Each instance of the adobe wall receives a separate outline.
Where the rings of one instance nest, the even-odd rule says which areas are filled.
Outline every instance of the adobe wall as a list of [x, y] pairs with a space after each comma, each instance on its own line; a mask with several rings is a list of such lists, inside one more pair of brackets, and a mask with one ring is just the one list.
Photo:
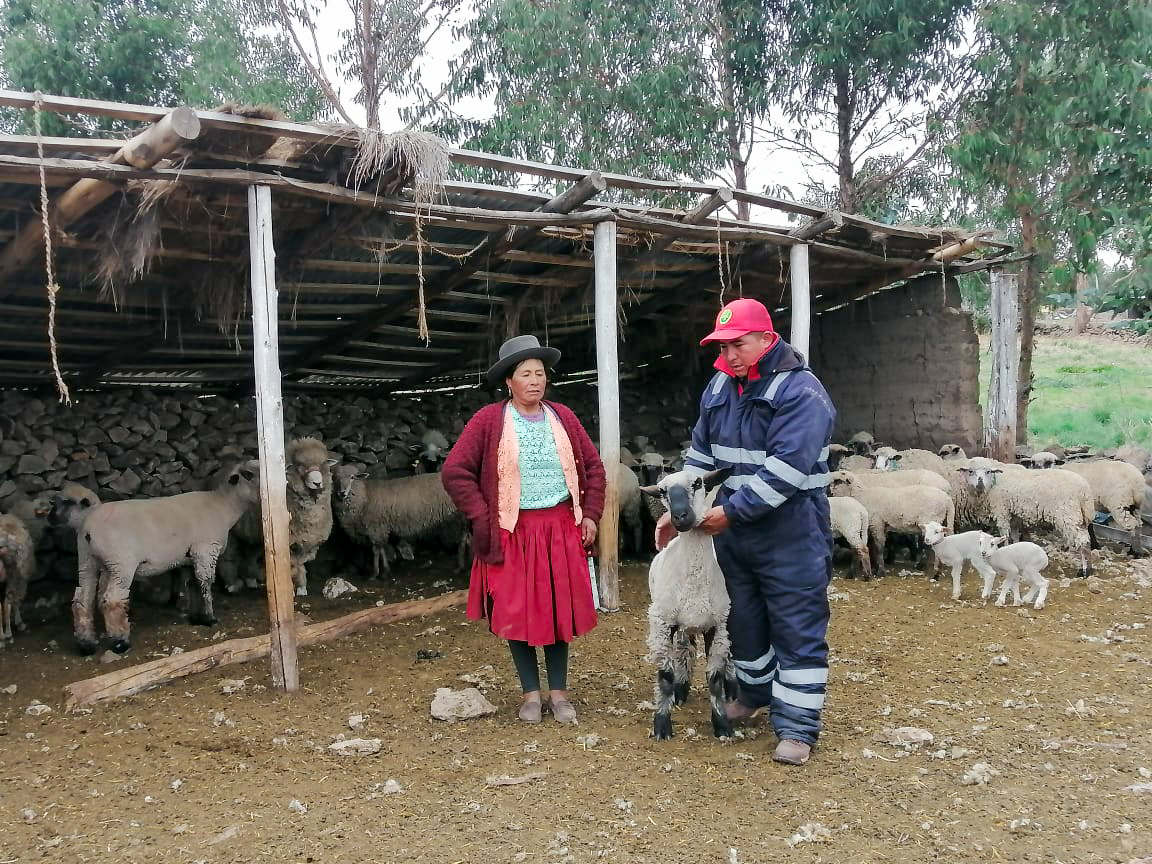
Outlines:
[[958, 443], [970, 453], [978, 451], [983, 431], [980, 411], [979, 342], [969, 313], [961, 311], [959, 291], [954, 279], [933, 274], [818, 317], [813, 323], [811, 363], [829, 391], [840, 414], [836, 440], [844, 440], [860, 429], [870, 431], [876, 438], [899, 448], [918, 447], [935, 451], [943, 443]]

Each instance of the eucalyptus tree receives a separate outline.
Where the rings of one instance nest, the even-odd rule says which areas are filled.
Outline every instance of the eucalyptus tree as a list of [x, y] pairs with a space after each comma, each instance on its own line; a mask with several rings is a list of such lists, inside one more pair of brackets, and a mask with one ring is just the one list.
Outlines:
[[[272, 13], [264, 0], [7, 0], [0, 9], [0, 77], [7, 88], [85, 98], [162, 105], [189, 104], [204, 108], [225, 101], [271, 103], [293, 117], [310, 118], [318, 107], [317, 95], [283, 37], [268, 34]], [[53, 114], [41, 118], [44, 134], [60, 134], [66, 127], [74, 134], [98, 134], [124, 125], [114, 118], [78, 118], [65, 121]], [[30, 131], [33, 124], [27, 112], [6, 112], [2, 122], [11, 130]]]
[[1121, 0], [1103, 5], [1092, 0], [1000, 0], [984, 4], [979, 14], [979, 82], [964, 106], [959, 133], [949, 150], [960, 181], [969, 193], [983, 200], [987, 211], [1013, 223], [1024, 260], [1019, 283], [1022, 327], [1017, 430], [1026, 435], [1031, 390], [1034, 317], [1041, 271], [1057, 240], [1067, 243], [1066, 254], [1077, 272], [1092, 269], [1097, 246], [1105, 236], [1124, 225], [1128, 237], [1135, 237], [1134, 257], [1147, 257], [1152, 216], [1148, 190], [1152, 188], [1152, 77], [1152, 6], [1144, 0]]

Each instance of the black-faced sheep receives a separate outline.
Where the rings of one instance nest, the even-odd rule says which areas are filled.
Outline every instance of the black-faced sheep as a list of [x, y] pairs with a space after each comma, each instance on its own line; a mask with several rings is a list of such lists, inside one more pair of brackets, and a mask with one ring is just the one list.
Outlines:
[[726, 698], [735, 691], [735, 675], [731, 664], [727, 620], [731, 604], [715, 554], [711, 536], [694, 529], [709, 507], [710, 490], [723, 481], [726, 471], [699, 477], [680, 472], [664, 477], [656, 487], [643, 487], [644, 494], [662, 498], [678, 535], [650, 562], [648, 660], [658, 666], [653, 734], [660, 741], [672, 737], [671, 708], [687, 699], [696, 636], [703, 636], [707, 659], [707, 672], [713, 732], [718, 737], [731, 737], [732, 729], [726, 714]]
[[94, 507], [83, 521], [78, 536], [78, 584], [72, 605], [76, 644], [81, 653], [93, 653], [98, 646], [93, 616], [98, 587], [103, 583], [100, 609], [112, 651], [122, 653], [130, 648], [128, 603], [133, 578], [158, 574], [186, 564], [193, 564], [202, 610], [189, 616], [191, 624], [215, 625], [211, 590], [217, 559], [227, 542], [229, 530], [259, 496], [259, 464], [253, 460], [234, 467], [216, 489], [158, 498], [109, 502]]
[[462, 567], [467, 531], [463, 531], [463, 518], [444, 489], [439, 474], [424, 474], [392, 479], [372, 479], [359, 466], [347, 464], [337, 467], [333, 473], [335, 492], [333, 507], [341, 526], [351, 539], [371, 545], [373, 554], [373, 576], [384, 579], [391, 572], [386, 550], [389, 540], [416, 539], [459, 527], [458, 538], [458, 566]]
[[21, 606], [29, 584], [35, 576], [36, 566], [33, 541], [23, 521], [15, 516], [7, 514], [0, 516], [0, 565], [5, 573], [0, 589], [0, 648], [13, 641], [15, 631], [22, 631], [26, 629], [22, 616]]

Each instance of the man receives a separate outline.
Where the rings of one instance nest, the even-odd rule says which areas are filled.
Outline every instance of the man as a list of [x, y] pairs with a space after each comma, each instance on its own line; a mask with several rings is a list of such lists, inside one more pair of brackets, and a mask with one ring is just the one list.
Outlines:
[[[714, 329], [700, 344], [719, 344], [718, 371], [705, 390], [684, 469], [697, 475], [726, 468], [731, 472], [699, 527], [715, 536], [715, 550], [732, 603], [728, 624], [739, 695], [728, 707], [728, 718], [740, 722], [767, 705], [779, 743], [772, 758], [785, 764], [806, 764], [818, 737], [827, 678], [828, 583], [830, 578], [832, 541], [826, 493], [828, 446], [836, 414], [826, 391], [800, 355], [774, 331], [769, 311], [758, 300], [738, 299], [721, 308]], [[665, 513], [657, 525], [657, 547], [662, 549], [676, 532]]]

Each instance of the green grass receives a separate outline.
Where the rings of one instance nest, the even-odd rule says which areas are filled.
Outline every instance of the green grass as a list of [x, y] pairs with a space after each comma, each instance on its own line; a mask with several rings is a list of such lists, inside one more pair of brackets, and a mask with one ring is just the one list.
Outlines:
[[[1089, 446], [1105, 450], [1129, 442], [1152, 448], [1152, 351], [1137, 345], [1089, 337], [1075, 339], [1037, 337], [1034, 358], [1035, 390], [1029, 420], [1030, 442], [1041, 447], [1055, 440], [1065, 446]], [[983, 339], [981, 361], [982, 391], [986, 392], [990, 358], [987, 341]]]

